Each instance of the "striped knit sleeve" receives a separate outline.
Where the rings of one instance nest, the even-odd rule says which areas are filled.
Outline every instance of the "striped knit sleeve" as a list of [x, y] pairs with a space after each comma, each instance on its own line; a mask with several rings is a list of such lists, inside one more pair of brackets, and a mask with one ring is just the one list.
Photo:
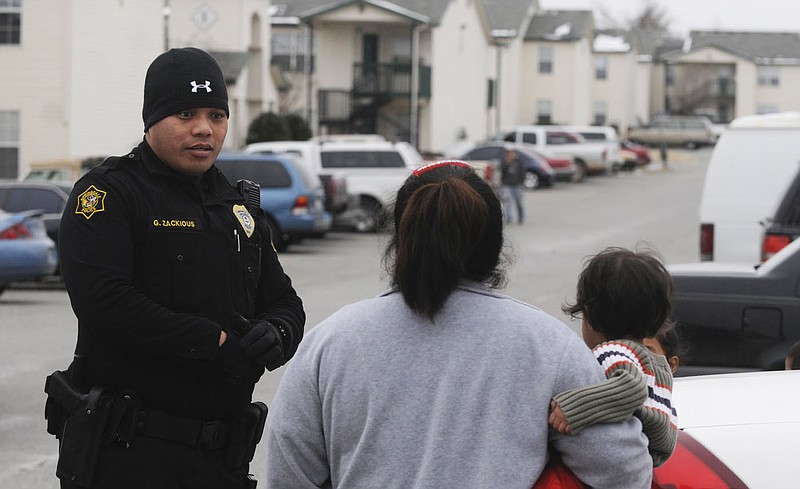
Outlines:
[[664, 357], [655, 357], [652, 362], [652, 369], [654, 373], [654, 382], [650, 389], [649, 398], [636, 414], [642, 422], [643, 430], [649, 441], [649, 450], [652, 457], [654, 466], [663, 465], [674, 451], [677, 439], [677, 412], [672, 402], [672, 373]]
[[564, 413], [573, 434], [576, 434], [586, 426], [597, 423], [608, 423], [624, 421], [630, 417], [637, 408], [641, 407], [648, 397], [648, 388], [646, 378], [634, 361], [621, 357], [610, 367], [606, 369], [607, 380], [596, 385], [575, 389], [558, 394], [554, 398]]

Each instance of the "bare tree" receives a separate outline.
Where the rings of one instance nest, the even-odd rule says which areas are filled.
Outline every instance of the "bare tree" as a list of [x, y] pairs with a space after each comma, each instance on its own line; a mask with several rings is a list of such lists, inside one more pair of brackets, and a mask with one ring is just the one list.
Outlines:
[[650, 31], [660, 32], [667, 35], [669, 31], [670, 21], [666, 7], [657, 3], [655, 0], [647, 0], [644, 4], [640, 13], [628, 21], [628, 27]]
[[666, 36], [669, 32], [670, 22], [667, 7], [655, 0], [640, 0], [641, 9], [638, 13], [631, 17], [621, 19], [612, 12], [607, 5], [597, 2], [593, 5], [593, 9], [598, 27], [605, 29], [628, 30], [634, 29], [660, 33]]

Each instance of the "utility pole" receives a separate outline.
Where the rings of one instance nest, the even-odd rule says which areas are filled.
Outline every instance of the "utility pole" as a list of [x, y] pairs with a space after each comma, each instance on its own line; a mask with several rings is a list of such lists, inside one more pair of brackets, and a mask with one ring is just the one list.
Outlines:
[[164, 0], [164, 6], [162, 10], [163, 22], [163, 36], [164, 52], [169, 51], [169, 21], [171, 14], [170, 0]]

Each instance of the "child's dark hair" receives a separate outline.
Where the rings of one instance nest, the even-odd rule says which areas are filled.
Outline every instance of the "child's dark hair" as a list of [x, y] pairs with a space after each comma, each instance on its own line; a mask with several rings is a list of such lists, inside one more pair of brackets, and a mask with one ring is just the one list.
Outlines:
[[669, 317], [671, 310], [672, 282], [669, 273], [652, 251], [637, 252], [617, 247], [609, 247], [590, 259], [579, 277], [575, 304], [562, 306], [562, 310], [574, 318], [581, 317], [585, 318], [593, 330], [600, 332], [608, 339], [619, 339], [623, 338], [638, 339], [654, 336]]
[[448, 297], [462, 279], [482, 282], [492, 287], [498, 287], [505, 281], [505, 274], [499, 269], [503, 238], [501, 205], [495, 191], [464, 162], [440, 162], [418, 169], [405, 182], [398, 192], [394, 209], [394, 233], [386, 249], [383, 262], [394, 284], [398, 287], [407, 305], [416, 312], [431, 319], [440, 310]]
[[667, 358], [674, 356], [682, 357], [686, 352], [686, 347], [678, 329], [676, 324], [671, 320], [669, 318], [653, 337], [661, 346]]

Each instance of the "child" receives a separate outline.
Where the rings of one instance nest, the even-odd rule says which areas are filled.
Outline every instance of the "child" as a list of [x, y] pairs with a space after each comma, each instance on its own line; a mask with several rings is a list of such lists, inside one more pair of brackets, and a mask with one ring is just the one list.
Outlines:
[[646, 347], [655, 354], [664, 356], [669, 364], [673, 377], [679, 365], [680, 360], [680, 356], [683, 352], [683, 350], [679, 334], [675, 326], [671, 321], [668, 321], [659, 331], [655, 336], [649, 338], [645, 338], [643, 342]]
[[573, 434], [592, 424], [624, 421], [634, 414], [641, 420], [644, 432], [649, 440], [649, 450], [655, 466], [660, 466], [669, 458], [675, 447], [677, 435], [677, 414], [671, 403], [672, 373], [665, 356], [654, 354], [643, 345], [644, 338], [655, 336], [670, 314], [672, 286], [670, 275], [659, 260], [651, 254], [611, 247], [592, 257], [579, 277], [576, 304], [562, 307], [565, 313], [582, 318], [582, 335], [585, 342], [592, 349], [605, 371], [607, 380], [599, 384], [561, 393], [552, 400], [549, 423], [562, 434]]

